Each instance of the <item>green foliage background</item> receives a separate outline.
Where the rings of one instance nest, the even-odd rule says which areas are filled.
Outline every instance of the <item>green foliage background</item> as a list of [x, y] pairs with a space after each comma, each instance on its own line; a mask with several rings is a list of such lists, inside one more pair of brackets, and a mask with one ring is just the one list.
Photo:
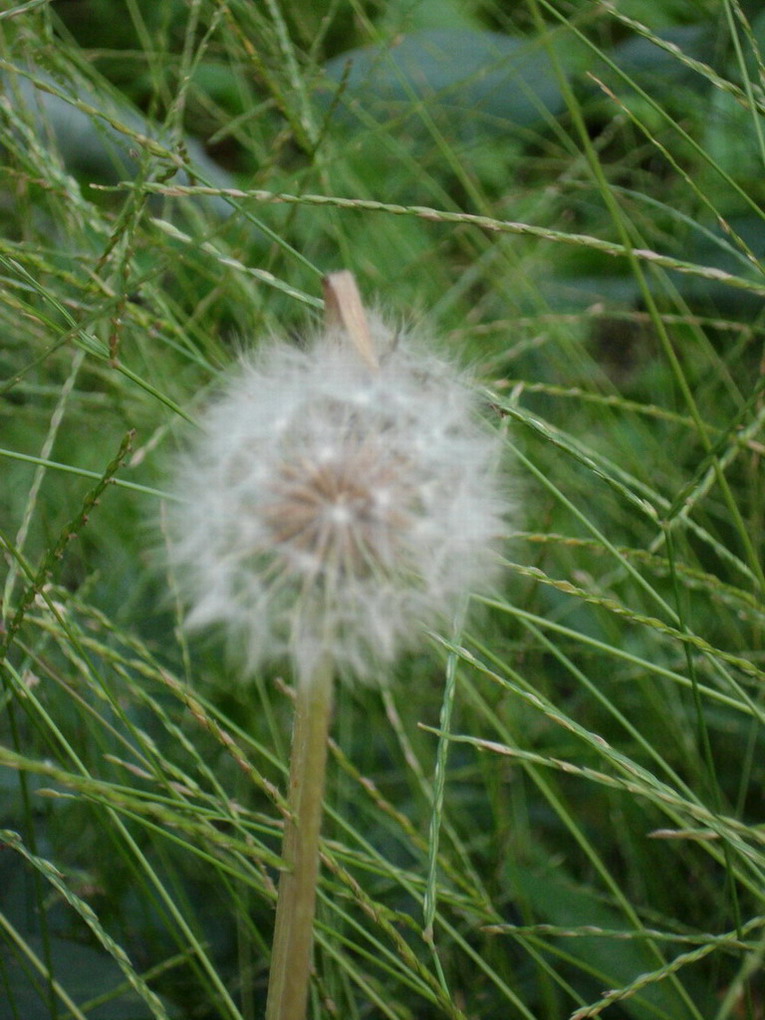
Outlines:
[[216, 637], [188, 642], [172, 580], [158, 568], [165, 466], [218, 378], [245, 348], [272, 332], [297, 336], [321, 318], [321, 275], [347, 266], [369, 299], [428, 327], [474, 368], [490, 417], [508, 440], [508, 486], [517, 500], [504, 587], [457, 640], [438, 634], [380, 690], [339, 690], [328, 794], [312, 1017], [722, 1019], [761, 1016], [765, 1005], [763, 674], [763, 393], [765, 13], [741, 0], [297, 1], [8, 0], [0, 5], [0, 322], [3, 587], [0, 854], [0, 1018], [253, 1018], [263, 1015], [290, 721], [289, 679], [267, 674], [244, 683]]

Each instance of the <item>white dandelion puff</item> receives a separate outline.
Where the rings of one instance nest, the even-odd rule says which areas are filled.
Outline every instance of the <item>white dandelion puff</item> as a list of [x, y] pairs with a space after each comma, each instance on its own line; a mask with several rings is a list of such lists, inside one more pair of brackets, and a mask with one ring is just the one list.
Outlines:
[[498, 437], [482, 423], [468, 380], [449, 363], [398, 334], [379, 317], [370, 316], [370, 333], [380, 364], [372, 369], [336, 330], [325, 330], [306, 348], [275, 340], [243, 359], [201, 421], [202, 431], [184, 457], [175, 479], [176, 502], [170, 516], [170, 554], [192, 607], [187, 623], [195, 628], [220, 623], [245, 650], [249, 669], [289, 654], [300, 678], [308, 675], [318, 654], [328, 649], [338, 669], [367, 680], [414, 642], [423, 629], [450, 619], [469, 592], [486, 590], [496, 573], [495, 541], [503, 530], [503, 501], [497, 484]]

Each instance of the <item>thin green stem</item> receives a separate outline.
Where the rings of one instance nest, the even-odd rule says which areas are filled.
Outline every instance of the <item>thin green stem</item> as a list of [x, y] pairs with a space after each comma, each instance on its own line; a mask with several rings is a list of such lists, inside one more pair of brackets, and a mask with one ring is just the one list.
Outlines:
[[332, 705], [333, 670], [331, 660], [325, 656], [309, 679], [298, 684], [292, 743], [288, 801], [290, 813], [285, 822], [283, 848], [283, 868], [279, 885], [266, 1014], [266, 1020], [304, 1020], [308, 996], [313, 942], [313, 926], [319, 865], [319, 847], [329, 724]]

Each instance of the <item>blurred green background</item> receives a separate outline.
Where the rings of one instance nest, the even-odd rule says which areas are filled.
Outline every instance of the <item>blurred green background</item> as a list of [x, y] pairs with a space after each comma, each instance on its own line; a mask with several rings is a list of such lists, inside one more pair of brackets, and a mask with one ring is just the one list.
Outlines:
[[199, 408], [237, 356], [271, 333], [298, 338], [321, 320], [321, 275], [350, 267], [367, 299], [427, 332], [474, 371], [490, 420], [508, 439], [507, 486], [517, 499], [504, 585], [455, 644], [437, 636], [382, 689], [338, 691], [312, 1017], [759, 1018], [763, 996], [763, 390], [765, 17], [760, 4], [718, 0], [322, 3], [239, 0], [36, 0], [0, 5], [0, 364], [2, 368], [0, 534], [4, 549], [0, 823], [10, 830], [0, 860], [0, 1018], [260, 1017], [265, 995], [291, 700], [278, 674], [243, 682], [218, 637], [188, 639], [173, 583], [162, 568], [162, 494], [168, 463]]

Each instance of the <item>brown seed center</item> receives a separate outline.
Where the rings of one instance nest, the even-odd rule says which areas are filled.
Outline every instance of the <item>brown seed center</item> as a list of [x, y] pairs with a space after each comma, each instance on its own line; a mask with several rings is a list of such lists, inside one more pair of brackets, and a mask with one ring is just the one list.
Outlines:
[[408, 521], [406, 491], [395, 462], [380, 449], [370, 451], [368, 443], [321, 461], [302, 460], [282, 465], [277, 481], [272, 486], [273, 498], [261, 511], [276, 544], [295, 568], [303, 572], [362, 577], [373, 571], [391, 567]]

